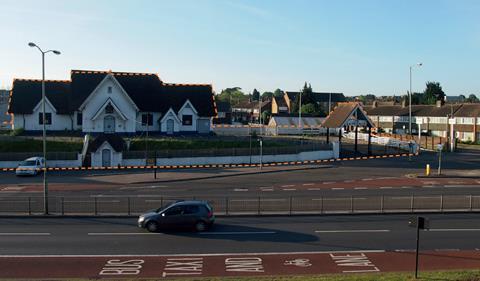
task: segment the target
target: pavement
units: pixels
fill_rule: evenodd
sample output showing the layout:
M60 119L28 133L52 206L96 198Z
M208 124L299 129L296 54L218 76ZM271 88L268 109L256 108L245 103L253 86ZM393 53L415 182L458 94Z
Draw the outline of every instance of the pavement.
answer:
M0 219L2 250L0 257L0 278L14 279L19 278L31 279L38 278L118 278L122 277L151 278L215 276L240 276L320 274L340 273L349 274L384 272L413 271L414 267L415 229L408 226L409 215L379 215L375 216L354 216L256 217L219 218L214 229L202 233L180 232L149 233L137 228L135 219L123 218L65 218L61 219L43 218L16 218ZM480 245L477 237L480 232L480 214L424 214L430 221L430 229L420 232L420 271L427 270L478 269L480 265Z

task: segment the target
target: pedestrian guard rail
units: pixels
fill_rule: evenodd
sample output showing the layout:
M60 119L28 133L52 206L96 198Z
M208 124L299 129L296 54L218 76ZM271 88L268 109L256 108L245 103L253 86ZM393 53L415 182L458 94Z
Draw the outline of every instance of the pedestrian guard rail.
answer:
M418 151L419 147L417 143L412 139L408 139L402 140L386 136L375 136L371 135L371 142L377 144L396 148L414 153ZM369 135L365 133L357 133L357 139L363 141L368 142ZM348 139L355 139L355 132L349 132L342 135Z
M65 216L135 216L150 210L164 207L168 204L180 200L206 200L213 206L216 215L291 215L310 214L314 215L323 214L370 214L393 213L444 212L480 212L480 195L396 195L362 196L266 196L253 197L245 196L223 197L209 197L205 196L185 197L173 197L149 195L127 196L101 196L77 197L69 196L48 198L49 215ZM23 215L42 215L44 211L44 198L40 196L22 197L0 197L0 215L8 216Z

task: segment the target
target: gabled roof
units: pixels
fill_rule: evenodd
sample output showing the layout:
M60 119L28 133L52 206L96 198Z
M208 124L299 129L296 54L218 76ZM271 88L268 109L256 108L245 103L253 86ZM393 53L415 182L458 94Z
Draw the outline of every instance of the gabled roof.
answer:
M140 111L149 112L159 112L166 113L171 106L176 113L183 106L186 100L190 100L193 106L198 112L200 116L216 116L216 110L213 98L213 90L211 85L203 84L167 84L162 82L156 73L141 73L102 71L81 70L71 70L71 81L46 81L46 94L48 98L60 114L70 114L79 109L82 104L107 75L111 74L119 83ZM15 79L12 91L9 113L23 113L27 114L31 113L33 108L39 101L41 97L41 80L29 80Z
M13 82L12 92L10 99L8 111L10 113L25 114L32 114L35 106L41 101L42 95L42 80L24 79L15 79ZM69 109L68 100L70 93L70 81L54 80L45 80L45 93L47 98L56 109L58 114L69 114Z
M454 114L455 117L480 117L480 104L462 104L462 105Z
M117 134L100 134L89 144L89 148L88 150L89 152L93 152L97 150L104 142L108 142L112 147L115 151L120 152L126 147L126 143L125 142L121 136Z
M231 106L229 102L225 101L217 101L216 103L218 112L231 112Z
M455 114L460 107L461 109L462 104L452 104L448 105L439 106L433 105L412 105L412 116L433 117L445 117L453 113ZM365 108L368 114L374 116L409 116L409 106L393 105L395 106L381 106L373 108L369 107Z
M339 103L323 122L322 126L328 128L340 128L344 126L351 117L353 118L356 113L356 120L363 120L367 122L371 127L375 127L374 123L371 121L358 102L345 102L343 103Z
M275 101L278 107L287 107L288 109L288 106L284 98L282 97L276 97L274 96L273 98Z

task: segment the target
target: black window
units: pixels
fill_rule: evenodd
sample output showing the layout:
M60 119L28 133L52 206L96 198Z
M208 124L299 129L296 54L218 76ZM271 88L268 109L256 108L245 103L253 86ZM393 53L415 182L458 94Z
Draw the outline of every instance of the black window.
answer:
M165 215L168 216L170 216L179 215L183 213L183 206L176 206L172 207L166 211L165 210Z
M112 88L113 87L109 86L107 91L108 93L112 93Z
M182 124L185 125L189 126L192 125L192 115L183 115L182 120Z
M46 125L50 125L52 124L51 113L46 113L45 116L46 121ZM39 124L42 125L43 125L43 114L41 113L39 113Z
M112 114L114 110L113 106L109 103L105 108L105 112L108 114Z
M195 214L199 212L199 206L195 205L187 205L186 207L185 205L185 210L184 214Z
M149 113L147 114L142 114L142 125L144 126L148 124L148 126L152 126L153 124L153 115Z
M83 122L83 114L79 112L77 112L77 125L81 126Z

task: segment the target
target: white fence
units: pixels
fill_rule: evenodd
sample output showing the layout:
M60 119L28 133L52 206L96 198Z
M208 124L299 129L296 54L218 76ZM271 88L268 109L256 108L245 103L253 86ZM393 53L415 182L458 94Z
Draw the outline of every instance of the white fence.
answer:
M402 141L394 138L384 137L371 136L371 143L379 144L380 145L392 147L401 149L406 150L412 153L416 152L419 148L417 143L414 141ZM368 142L368 134L364 133L358 133L357 138L362 141ZM349 132L343 134L343 137L350 139L355 139L355 132Z

